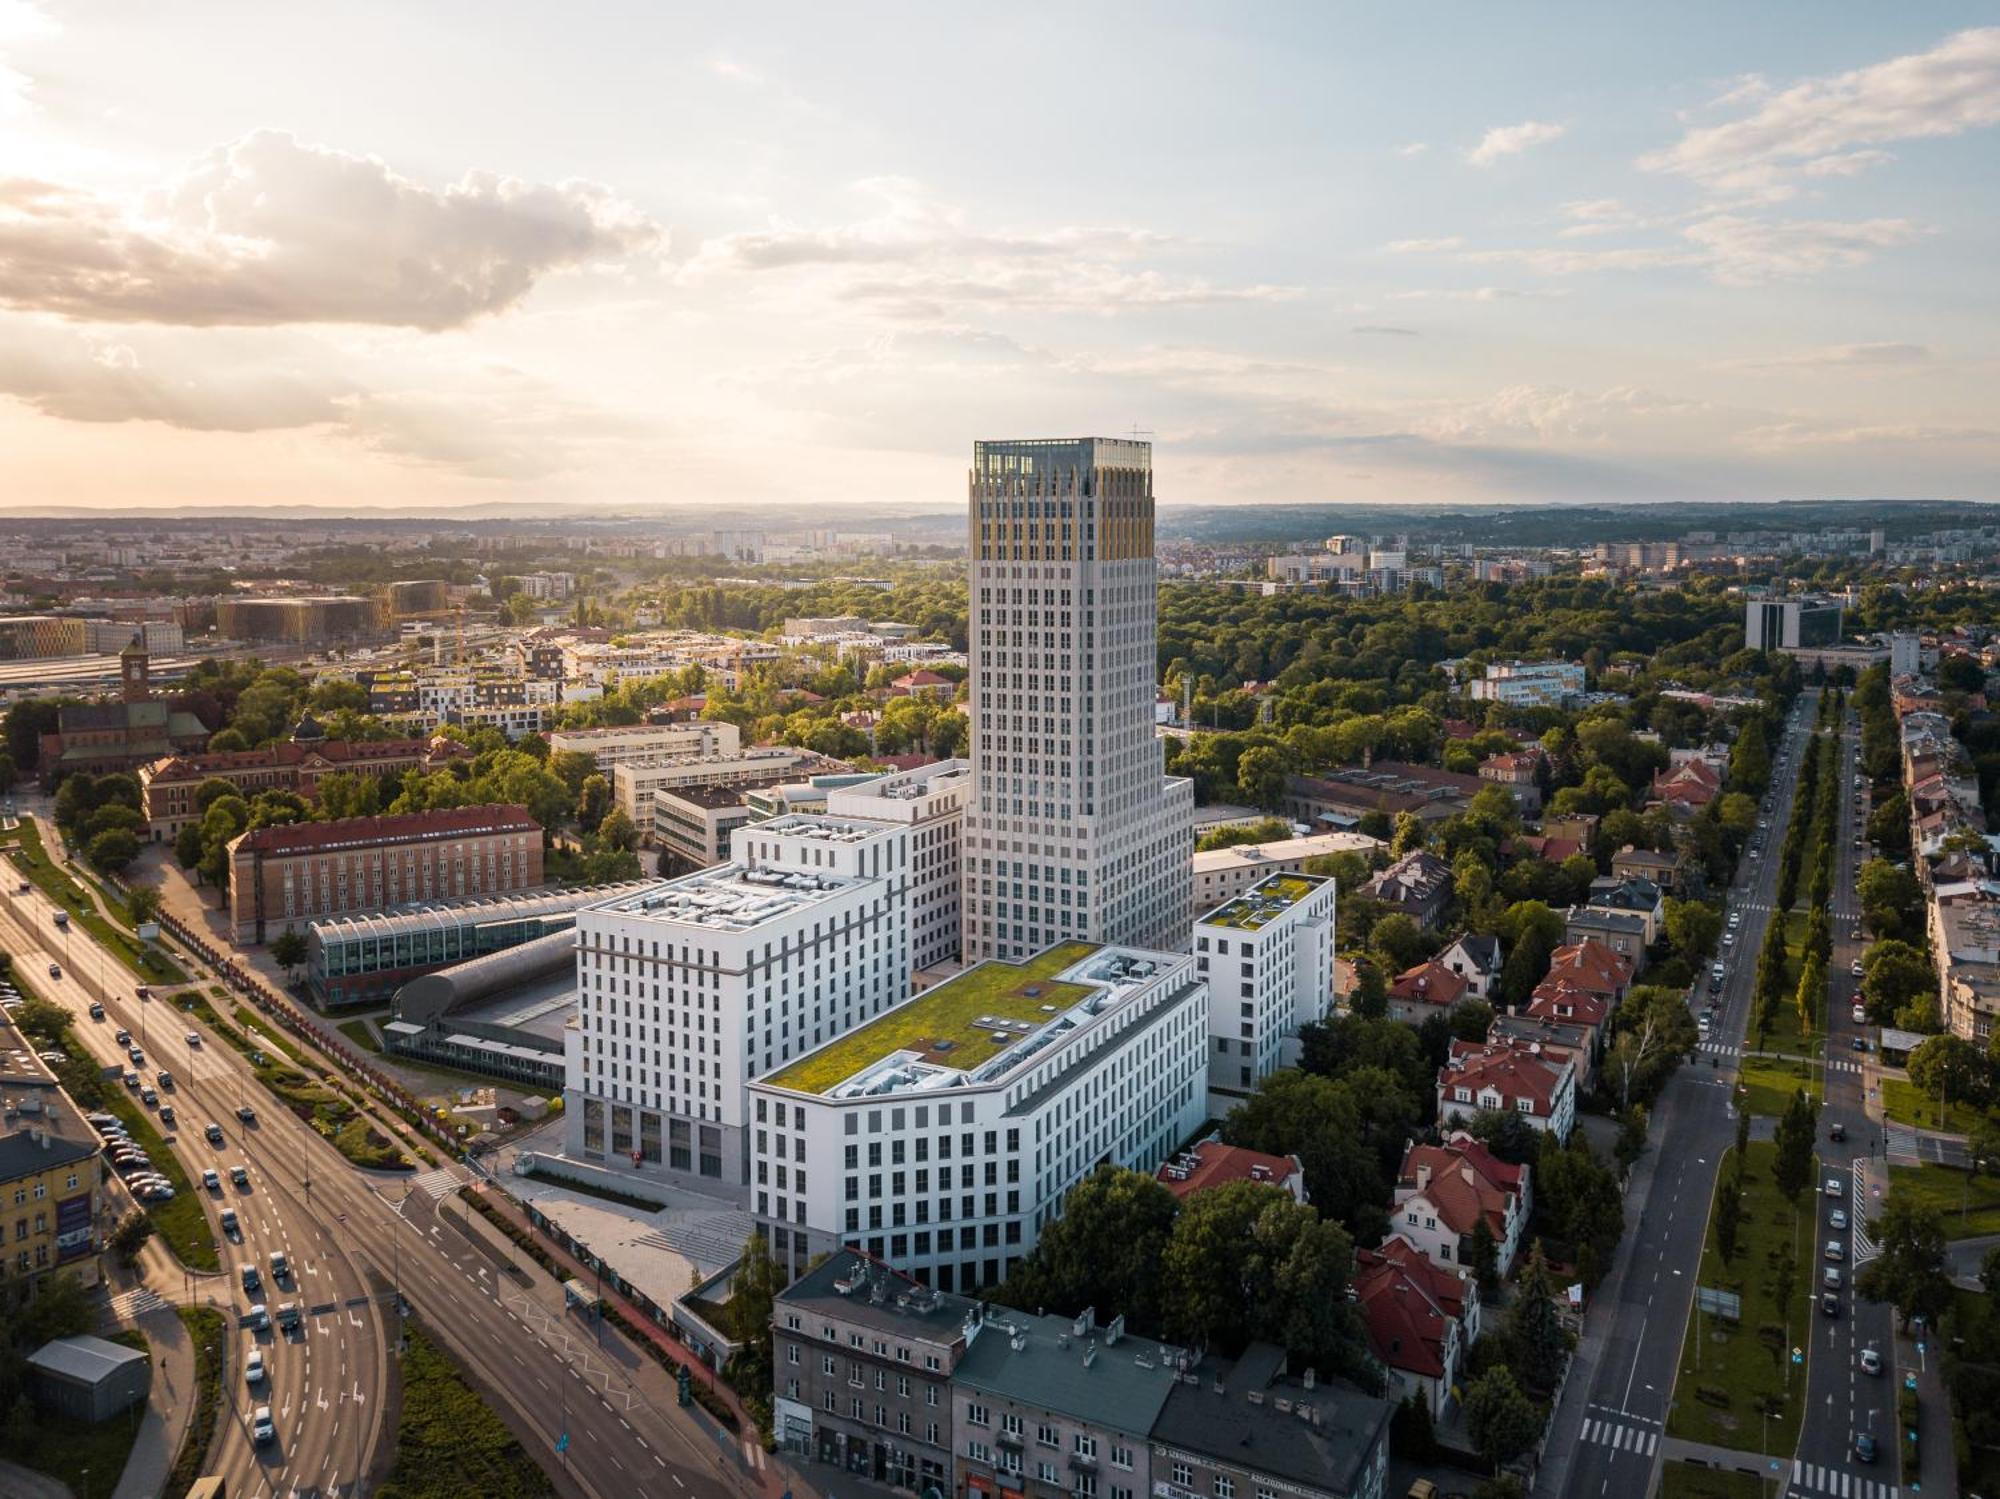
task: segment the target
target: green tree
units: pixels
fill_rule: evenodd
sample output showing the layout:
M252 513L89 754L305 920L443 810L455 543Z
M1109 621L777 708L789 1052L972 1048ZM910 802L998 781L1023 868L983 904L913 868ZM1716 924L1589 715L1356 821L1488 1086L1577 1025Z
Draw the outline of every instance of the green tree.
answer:
M134 884L126 890L125 899L127 910L135 924L143 924L156 918L163 898L159 886L150 884Z
M1391 972L1400 973L1422 960L1430 950L1429 940L1414 919L1399 912L1384 916L1376 922L1371 935L1371 944L1383 958L1385 967Z
M639 839L638 830L632 820L622 809L613 807L597 825L596 835L601 844L610 848L622 851L636 849Z
M1183 1205L1162 1261L1163 1292L1169 1334L1180 1341L1237 1350L1256 1340L1283 1346L1294 1365L1328 1371L1361 1371L1364 1351L1358 1321L1346 1297L1352 1266L1352 1243L1345 1231L1271 1184L1239 1181L1197 1193Z
M1426 833L1423 821L1410 811L1396 814L1390 852L1394 858L1425 847Z
M1665 903L1665 932L1678 953L1691 964L1700 964L1711 951L1722 932L1723 920L1720 909L1706 902L1669 898Z
M1742 1183L1739 1170L1733 1165L1720 1178L1714 1213L1717 1248L1725 1264L1732 1262L1737 1252L1742 1210ZM1732 1163L1740 1163L1742 1156L1732 1157Z
M1287 773L1283 758L1276 749L1266 746L1257 746L1246 751L1237 762L1237 776L1239 793L1247 804L1255 806L1267 812L1275 812L1282 802L1285 792Z
M270 939L269 949L272 959L287 970L288 975L293 975L308 957L308 941L305 935L290 927Z
M1799 1195L1812 1181L1815 1167L1816 1111L1814 1103L1803 1090L1797 1090L1777 1124L1775 1133L1776 1157L1773 1166L1773 1181L1787 1201L1796 1204Z
M1929 1037L1909 1054L1907 1068L1910 1081L1931 1099L1955 1099L1974 1104L1982 1103L1990 1091L1990 1070L1985 1056L1976 1045L1957 1036L1940 1034Z
M595 772L585 778L575 806L575 815L578 825L585 828L597 828L612 806L612 792L609 780L603 774Z
M1046 1227L1032 1252L1009 1274L1000 1293L1009 1303L1031 1311L1046 1308L1071 1316L1088 1307L1124 1310L1135 1329L1159 1330L1163 1325L1162 1264L1180 1206L1171 1191L1148 1173L1107 1167L1092 1173L1069 1192L1060 1215Z
M110 1237L109 1246L123 1264L129 1266L135 1263L144 1244L153 1235L155 1226L149 1215L135 1208L122 1218Z
M98 834L87 844L87 858L94 867L112 873L122 871L138 857L140 850L139 840L134 833L123 829L111 829Z
M1476 1219L1471 1235L1466 1257L1479 1285L1482 1297L1489 1300L1497 1296L1500 1287L1499 1264L1499 1246L1485 1215L1481 1213Z
M1863 1267L1856 1278L1857 1289L1869 1299L1894 1305L1905 1330L1916 1315L1932 1323L1950 1307L1953 1291L1946 1267L1946 1240L1939 1212L1892 1188L1881 1213L1870 1224L1869 1231L1878 1248L1878 1256Z
M1920 998L1930 1002L1935 996L1937 987L1936 972L1924 951L1900 940L1890 939L1873 943L1864 954L1860 997L1872 1020L1882 1024L1892 1023L1898 1012Z
M1503 1365L1490 1370L1465 1389L1464 1412L1468 1432L1478 1453L1496 1468L1525 1451L1540 1433L1542 1422L1537 1408L1517 1383L1511 1371Z
M1310 1200L1341 1207L1343 1219L1359 1237L1385 1228L1389 1184L1382 1166L1382 1142L1371 1134L1377 1105L1387 1103L1396 1116L1406 1119L1411 1111L1392 1078L1382 1072L1373 1084L1376 1094L1364 1107L1360 1089L1352 1078L1332 1079L1289 1069L1271 1075L1224 1123L1223 1136L1228 1143L1279 1155L1298 1155ZM1393 1139L1398 1129L1393 1121L1381 1128Z
M1540 1243L1537 1239L1517 1280L1504 1324L1510 1365L1518 1372L1529 1389L1544 1393L1553 1389L1560 1378L1569 1355L1570 1339L1559 1318L1557 1299L1560 1293Z

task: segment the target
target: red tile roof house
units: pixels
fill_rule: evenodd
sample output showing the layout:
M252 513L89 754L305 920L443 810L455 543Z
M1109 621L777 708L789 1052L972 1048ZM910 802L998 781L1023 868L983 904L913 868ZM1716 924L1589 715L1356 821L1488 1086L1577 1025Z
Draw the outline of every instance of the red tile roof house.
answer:
M1703 761L1691 760L1664 772L1656 772L1652 784L1652 799L1665 805L1676 815L1690 815L1703 809L1719 795L1721 790L1720 777Z
M920 668L896 679L891 688L899 695L926 696L948 700L954 696L958 686L952 679L927 669Z
M1388 1018L1408 1024L1419 1025L1432 1014L1445 1013L1471 992L1468 980L1433 958L1399 974L1387 988Z
M1448 1270L1431 1262L1412 1240L1393 1234L1377 1249L1356 1251L1353 1285L1372 1353L1392 1371L1393 1399L1420 1392L1434 1418L1445 1414L1471 1346L1479 1336L1481 1307L1477 1286L1469 1272Z
M1584 990L1603 996L1614 1009L1630 988L1634 972L1630 961L1595 939L1586 939L1556 948L1545 980L1565 980Z
M1507 1041L1469 1042L1453 1039L1445 1066L1438 1071L1438 1108L1440 1121L1448 1124L1487 1110L1517 1113L1532 1126L1565 1141L1575 1123L1577 1072L1571 1059L1544 1053L1536 1044Z
M1195 1192L1237 1181L1261 1182L1281 1188L1301 1204L1307 1203L1302 1164L1297 1156L1281 1156L1224 1144L1219 1140L1208 1138L1162 1164L1156 1176L1178 1199L1185 1200Z
M1497 1264L1500 1275L1509 1274L1520 1251L1532 1205L1530 1168L1507 1164L1467 1132L1455 1130L1439 1145L1414 1143L1407 1148L1396 1183L1391 1228L1412 1242L1434 1263L1451 1270L1467 1264L1474 1225L1483 1216L1498 1248Z

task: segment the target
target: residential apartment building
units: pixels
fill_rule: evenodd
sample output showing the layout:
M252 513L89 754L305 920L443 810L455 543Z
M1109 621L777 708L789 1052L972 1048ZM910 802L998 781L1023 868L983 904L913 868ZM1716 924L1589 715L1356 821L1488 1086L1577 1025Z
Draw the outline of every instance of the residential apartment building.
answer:
M1037 1494L1092 1495L1102 1499L1141 1499L1152 1492L1149 1437L1179 1380L1177 1364L1158 1343L1126 1340L1121 1316L1099 1329L1090 1311L1070 1319L996 1307L988 1313L983 1335L969 1346L953 1377L956 1494L990 1496Z
M1412 1143L1406 1150L1395 1187L1390 1221L1392 1230L1418 1247L1433 1262L1450 1268L1468 1265L1472 1259L1471 1245L1482 1219L1497 1247L1496 1268L1502 1277L1510 1273L1520 1253L1532 1206L1530 1167L1508 1164L1466 1131L1454 1131L1439 1145Z
M1432 1261L1412 1239L1394 1233L1376 1248L1355 1252L1354 1297L1365 1325L1370 1352L1389 1372L1394 1400L1419 1395L1435 1420L1447 1412L1480 1330L1481 1304L1476 1280L1467 1268L1449 1269Z
M1256 1087L1285 1063L1284 1042L1295 1040L1301 1027L1323 1020L1332 1008L1336 882L1330 877L1277 873L1195 921L1193 935L1196 969L1207 981L1210 999L1207 1109L1212 1116L1226 1115L1247 1100Z
M1183 944L1191 911L1187 857L1193 802L1191 782L1163 776L1163 747L1154 734L1157 573L1150 443L1089 437L1077 440L978 442L969 481L969 625L975 788L964 826L965 956L1020 958L1073 938L1167 949Z
M313 918L380 909L425 900L499 894L540 886L543 878L542 829L522 806L487 805L435 811L263 827L244 833L229 845L229 903L232 937L239 942L258 942L289 928L306 926Z
M608 775L614 766L694 756L734 755L741 750L740 729L725 721L698 721L663 724L646 724L552 731L547 735L551 753L567 752L592 754L600 771Z
M773 1307L774 1435L782 1451L856 1477L919 1492L930 1486L951 1493L954 1443L952 1376L985 1329L986 1304L938 1290L851 1250L838 1249L776 1296Z
M739 846L734 861L585 908L577 912L579 1009L567 1041L565 1153L591 1163L685 1175L735 1196L749 1179L746 1084L847 1033L907 997L909 981L908 827L804 817L761 826Z
M1303 871L1306 862L1350 851L1367 858L1382 846L1380 840L1356 832L1325 832L1299 837L1195 852L1192 857L1195 911L1210 911L1270 875Z
M1198 1192L1240 1181L1273 1185L1301 1204L1308 1202L1302 1163L1297 1155L1281 1156L1226 1144L1212 1137L1165 1161L1155 1177L1182 1201Z
M1503 1111L1520 1115L1533 1127L1565 1141L1575 1123L1577 1072L1570 1058L1544 1052L1535 1043L1501 1039L1482 1042L1452 1040L1445 1065L1438 1073L1437 1096L1439 1118L1446 1122L1461 1120L1483 1111Z
M969 759L949 759L831 790L827 798L828 814L906 823L911 829L912 965L919 971L960 958L962 934L962 848L964 817L973 786L973 769Z
M1333 768L1319 776L1289 775L1282 810L1285 816L1316 828L1352 829L1368 814L1378 812L1392 819L1406 811L1429 823L1462 814L1486 783L1474 775L1397 762L1378 761L1370 765Z
M607 772L612 785L614 802L644 834L654 823L654 797L660 792L703 786L744 786L769 783L796 773L799 767L818 758L808 752L785 747L760 747L709 754L673 755L656 760L615 762Z
M1418 849L1407 854L1373 876L1363 887L1364 893L1383 902L1396 912L1411 917L1421 928L1430 929L1439 923L1454 893L1455 882L1451 866L1426 850Z
M758 1079L749 1087L755 1119L753 1213L781 1262L799 1270L816 1254L844 1244L857 1246L942 1289L962 1292L998 1283L1059 1213L1065 1195L1085 1174L1106 1162L1151 1172L1205 1116L1207 987L1188 955L1070 941L1019 964L987 959Z
M96 1139L62 1137L40 1126L15 1129L0 1137L0 1279L36 1281L57 1269L92 1255L96 1249L97 1200L103 1175Z
M1252 1499L1283 1494L1288 1499L1385 1499L1392 1404L1339 1380L1319 1378L1313 1369L1290 1374L1282 1348L1254 1343L1234 1363L1207 1357L1178 1377L1151 1435L1151 1467L1155 1499L1206 1499L1210 1496Z

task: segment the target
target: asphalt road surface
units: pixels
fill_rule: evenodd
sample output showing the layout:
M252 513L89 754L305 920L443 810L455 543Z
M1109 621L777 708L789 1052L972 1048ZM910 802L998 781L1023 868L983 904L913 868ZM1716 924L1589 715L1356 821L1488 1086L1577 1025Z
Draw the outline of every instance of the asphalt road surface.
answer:
M591 1328L562 1312L560 1290L533 1266L511 1272L445 1204L467 1173L459 1166L401 1174L360 1172L265 1090L236 1049L211 1037L190 1048L183 1037L202 1028L168 999L136 1000L133 977L76 924L60 932L41 893L0 892L0 937L44 992L77 1014L76 1032L102 1061L125 1061L113 1032L127 1027L147 1052L147 1070L171 1069L179 1131L173 1145L214 1222L224 1204L236 1207L244 1238L221 1244L225 1268L258 1260L268 1308L290 1299L301 1305L303 1326L293 1335L254 1334L232 1315L246 1304L238 1280L201 1276L231 1320L224 1385L232 1412L210 1461L235 1495L355 1496L381 1442L381 1398L400 1334L394 1286L431 1333L467 1367L476 1386L566 1493L590 1496L756 1494L762 1490L737 1443L723 1448L669 1401L657 1405L640 1394L632 1376L645 1358L611 1329ZM246 1430L250 1411L269 1403L278 1427L275 1442L257 1449ZM293 1289L272 1290L267 1255L282 1248L295 1268ZM269 1382L253 1391L243 1382L243 1357L253 1345L264 1352ZM200 1188L200 1171L213 1165L224 1175L219 1196ZM248 1166L248 1191L229 1185L227 1167L240 1161ZM222 1148L208 1146L201 1129L211 1119L226 1129ZM255 1126L239 1126L234 1110L247 1101L258 1114ZM84 1012L93 997L107 1005L107 1020L93 1023ZM49 960L62 963L61 980L44 977Z

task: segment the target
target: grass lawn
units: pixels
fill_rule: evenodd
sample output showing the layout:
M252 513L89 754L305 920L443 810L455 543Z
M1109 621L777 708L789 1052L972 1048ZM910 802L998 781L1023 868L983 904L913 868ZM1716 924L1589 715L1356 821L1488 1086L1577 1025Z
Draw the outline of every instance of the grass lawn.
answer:
M1895 1122L1958 1134L1968 1134L1973 1126L1987 1117L1987 1110L1957 1102L1952 1102L1940 1121L1939 1102L1927 1096L1906 1078L1883 1077L1882 1096L1886 1113Z
M366 1019L357 1018L338 1023L337 1029L357 1046L371 1053L380 1054L383 1048L372 1027Z
M179 1496L204 1472L215 1428L215 1418L221 1395L221 1346L228 1333L223 1314L209 1307L183 1307L176 1309L195 1351L196 1408L169 1477L165 1492Z
M1038 1026L1088 995L1088 987L1054 980L1052 976L1095 952L1095 944L1069 941L1019 965L992 959L981 962L787 1067L767 1081L808 1093L821 1093L879 1059L900 1051L919 1052L927 1063L962 1070L976 1068L1019 1040L1026 1030L1000 1029L980 1021L1010 1021L1025 1027Z
M1823 1053L1826 1017L1826 995L1818 996L1818 1010L1812 1032L1801 1031L1796 1006L1793 999L1802 964L1802 951L1806 927L1806 915L1800 911L1786 913L1784 924L1786 950L1785 983L1771 1026L1760 1041L1753 1026L1745 1043L1753 1049L1816 1057Z
M269 1054L274 1052L295 1064L304 1065L296 1044L278 1036L276 1026L250 1009L247 1005L239 1003L235 1007L235 1019L244 1029L253 1046Z
M388 1477L378 1491L378 1499L454 1499L476 1494L491 1499L542 1499L557 1492L535 1460L469 1384L451 1357L428 1338L419 1322L407 1323L408 1347L402 1361L402 1394L393 1464Z
M1798 1090L1802 1088L1816 1101L1824 1098L1824 1090L1820 1066L1805 1059L1746 1059L1739 1071L1739 1083L1746 1092L1738 1102L1754 1115L1773 1117L1781 1116Z
M1788 1349L1795 1344L1810 1348L1812 1296L1820 1267L1813 1251L1814 1218L1810 1202L1795 1211L1770 1180L1776 1145L1754 1141L1749 1147L1736 1256L1725 1265L1716 1243L1711 1213L1698 1285L1735 1292L1742 1297L1742 1320L1733 1326L1706 1314L1689 1319L1667 1429L1672 1436L1748 1451L1792 1452L1796 1444L1807 1380L1805 1366L1790 1366ZM1795 1268L1788 1307L1777 1304L1772 1288L1771 1255L1791 1243ZM1728 1179L1734 1149L1725 1154L1717 1185Z
M51 861L42 843L38 824L24 819L20 825L18 843L7 852L28 879L70 914L71 920L84 928L144 983L175 984L186 982L186 974L152 944L140 944L134 935L100 914L84 888Z
M1668 1462L1662 1470L1661 1499L1764 1499L1767 1484L1758 1475L1731 1470L1721 1470L1679 1462Z
M8 1458L30 1469L60 1479L74 1493L108 1494L115 1488L129 1458L147 1403L143 1401L99 1424L39 1412L28 1428L26 1447L7 1451ZM151 1348L143 1333L134 1327L107 1334L107 1340L142 1350Z
M1955 1239L2000 1233L2000 1179L1987 1174L1973 1179L1958 1169L1933 1164L1913 1167L1891 1166L1891 1192L1907 1194L1940 1213L1946 1238Z

